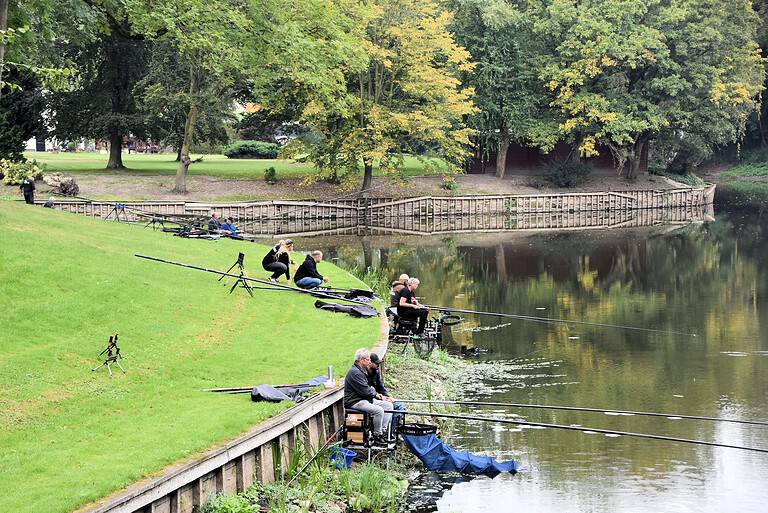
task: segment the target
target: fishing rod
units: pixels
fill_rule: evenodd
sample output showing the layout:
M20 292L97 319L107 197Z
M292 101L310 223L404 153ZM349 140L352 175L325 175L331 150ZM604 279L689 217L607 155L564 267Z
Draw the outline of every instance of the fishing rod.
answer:
M764 453L768 453L768 449L750 447L682 438L640 433L610 430L580 426L569 426L557 424L523 421L480 416L466 415L447 414L401 410L385 410L385 413L399 414L405 414L462 420L470 420L506 424L523 425L566 430L579 431L589 434L594 433L632 437L685 443L715 447L736 449Z
M136 257L149 260L187 268L212 273L221 276L236 278L240 280L253 282L271 286L272 288L289 290L305 294L309 294L315 297L320 297L328 299L340 300L362 305L371 306L364 302L331 295L318 292L314 293L308 290L296 288L268 281L230 273L224 272L218 270L158 258L139 254L134 254Z
M177 217L172 215L162 214L155 212L149 211L126 205L124 202L119 202L96 200L90 198L79 196L70 196L57 192L51 191L52 194L66 198L73 198L92 203L96 202L113 206L122 205L123 209L137 213L137 215L155 218L161 218L169 222L183 226L188 226L194 224L189 222L191 220L181 217Z
M531 316L494 312L477 311L430 305L423 306L440 311L481 315L516 319L544 323L557 323L604 327L640 331L667 334L682 335L696 337L696 334L670 330L662 330L649 328L584 321Z
M602 409L582 407L512 403L487 402L479 401L451 401L429 400L411 400L397 399L404 403L479 406L507 407L575 411L605 413L609 413L630 416L641 416L664 417L674 420L679 419L684 419L725 422L741 424L768 426L768 422L730 419L715 417L650 412L608 409Z
M326 440L324 444L310 459L293 477L288 483L289 487L304 471L321 453L342 430L344 426L341 426Z
M233 387L217 388L203 389L202 391L208 392L212 392L229 394L233 394L244 393L252 391L257 386L253 386L249 387ZM299 383L301 384L295 384L275 385L272 387L278 389L285 388L309 387L314 386L308 383Z

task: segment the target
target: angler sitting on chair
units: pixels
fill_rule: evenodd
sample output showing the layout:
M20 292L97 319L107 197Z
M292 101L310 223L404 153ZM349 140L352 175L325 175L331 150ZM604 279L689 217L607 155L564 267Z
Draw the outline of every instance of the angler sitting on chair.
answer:
M426 325L429 309L420 304L416 298L415 291L418 287L421 281L416 278L410 278L407 282L407 286L400 291L397 313L401 318L408 319L418 319L418 327L415 334L423 333Z
M317 271L317 264L323 260L323 253L317 249L308 254L303 262L294 273L294 282L299 288L306 289L316 288L329 280Z
M401 274L397 281L392 282L391 286L390 297L390 307L396 309L399 304L400 291L407 286L407 281L409 280L409 276L406 274Z
M232 218L228 217L224 223L221 223L220 228L223 231L230 232L228 233L232 235L236 235L238 228L234 222Z
M381 395L381 400L386 402L391 403L391 407L385 409L400 410L404 410L404 406L402 402L396 400L389 396L389 392L384 385L380 369L382 361L376 353L371 353L370 358L370 364L368 367L368 383L375 389L377 393ZM396 413L392 415L392 427L391 432L396 434L398 425L403 418L403 414Z
M369 384L369 370L371 366L371 351L362 348L356 351L354 364L346 375L344 385L344 408L362 411L371 416L373 421L373 440L375 445L387 447L388 441L385 429L390 425L392 413L385 413L385 410L391 410L392 403L381 399L385 397Z

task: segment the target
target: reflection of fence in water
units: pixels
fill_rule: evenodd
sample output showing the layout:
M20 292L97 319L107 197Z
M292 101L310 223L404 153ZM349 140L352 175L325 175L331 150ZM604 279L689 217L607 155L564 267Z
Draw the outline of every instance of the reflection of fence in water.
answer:
M254 222L249 225L249 233L266 236L289 235L297 236L375 234L440 234L470 232L498 232L520 230L574 230L649 226L665 224L684 224L714 219L711 205L681 208L601 211L584 211L571 213L551 212L520 214L498 214L451 216L426 214L403 217L369 217L358 219L347 218L329 219L294 219Z

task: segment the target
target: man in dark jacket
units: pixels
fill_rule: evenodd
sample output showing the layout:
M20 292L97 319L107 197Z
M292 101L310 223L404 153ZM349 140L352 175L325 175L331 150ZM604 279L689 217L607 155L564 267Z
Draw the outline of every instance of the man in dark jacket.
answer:
M19 188L23 191L24 198L27 204L34 204L35 181L33 177L25 178Z
M381 400L391 403L391 408L387 409L398 410L404 410L404 404L390 397L389 392L383 382L380 367L383 362L379 356L375 353L371 353L370 358L370 364L368 368L368 383L382 396ZM395 433L404 416L400 413L392 413L392 426L391 433Z
M296 271L294 275L294 283L299 287L305 289L316 288L329 279L318 273L316 265L323 260L323 252L316 250L310 253Z
M392 403L384 399L385 397L369 384L368 372L371 365L371 352L366 349L359 349L355 354L355 361L345 377L344 390L344 407L362 411L370 415L373 419L374 443L378 445L386 445L388 441L385 430L389 426L392 414L384 411L392 409Z

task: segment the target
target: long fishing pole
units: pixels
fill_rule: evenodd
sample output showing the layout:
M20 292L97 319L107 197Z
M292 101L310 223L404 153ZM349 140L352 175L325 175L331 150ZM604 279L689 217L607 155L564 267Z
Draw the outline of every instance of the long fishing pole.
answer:
M426 412L395 410L387 410L384 412L395 414L397 413L415 415L463 420L470 420L505 424L524 425L531 426L576 431L580 431L586 433L596 433L668 441L742 450L764 453L768 453L768 449L750 447L682 438L640 433L610 430L580 426L569 426L557 424L523 421L508 419L501 419L490 417L466 415L445 414Z
M341 426L326 440L324 444L311 458L293 477L288 483L289 487L304 471L321 453L331 442L342 430L344 426Z
M426 404L460 405L469 406L483 406L504 407L558 410L607 413L631 416L642 416L663 417L673 419L685 419L709 421L725 422L741 424L768 426L768 422L731 419L716 417L664 413L608 409L552 405L545 405L518 403L508 403L473 401L451 401L429 400L411 400L397 399L403 403Z
M276 289L282 289L289 290L305 294L309 294L315 297L345 301L363 305L371 306L364 302L331 295L318 292L313 293L312 291L292 287L264 280L224 272L217 270L194 265L177 262L139 254L134 254L136 257L149 260L187 268L212 273L221 276L225 276L262 284L268 285Z
M696 334L676 331L672 330L662 330L650 328L594 322L530 316L515 314L469 310L430 305L424 305L425 307L440 311L471 314L516 319L544 323L558 323L604 327L649 332L689 336L696 337Z
M124 210L132 211L137 213L137 215L155 218L162 218L167 221L182 226L194 224L189 222L189 219L150 211L126 205L125 202L119 202L96 200L90 198L79 196L70 196L57 192L51 191L52 194L66 198L73 198L92 203L96 202L113 206L122 205Z

